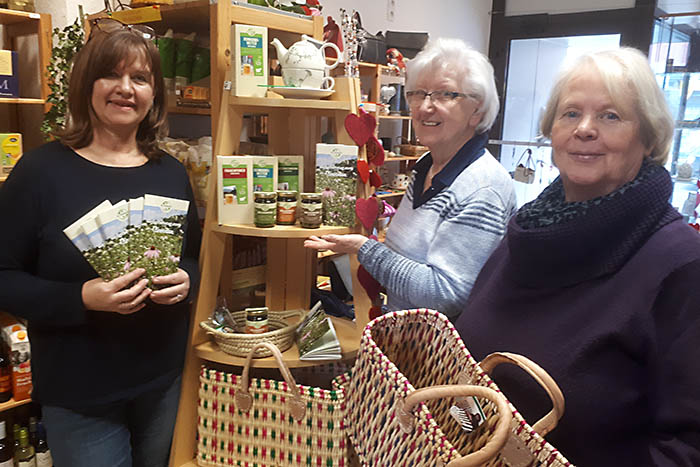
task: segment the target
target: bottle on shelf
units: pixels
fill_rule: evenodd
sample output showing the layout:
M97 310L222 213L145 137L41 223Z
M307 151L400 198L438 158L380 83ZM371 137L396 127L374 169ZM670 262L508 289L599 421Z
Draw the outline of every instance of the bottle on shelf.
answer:
M9 444L6 434L6 423L4 420L0 422L0 467L13 467L14 465L13 461L12 450Z
M14 425L13 423L13 450L12 448L13 453L17 451L19 448L19 444L20 430L21 428L19 424L15 423Z
M36 427L36 443L35 447L36 459L36 467L53 467L53 463L50 449L49 448L46 437L46 431L41 421L38 421Z
M37 440L36 434L37 426L37 417L33 416L32 415L29 419L29 444L35 448L36 450Z
M19 435L19 447L15 454L16 467L36 467L36 459L34 447L29 444L28 431L26 428L21 428Z
M9 401L12 396L12 379L11 381L12 369L6 353L4 345L0 345L0 403Z

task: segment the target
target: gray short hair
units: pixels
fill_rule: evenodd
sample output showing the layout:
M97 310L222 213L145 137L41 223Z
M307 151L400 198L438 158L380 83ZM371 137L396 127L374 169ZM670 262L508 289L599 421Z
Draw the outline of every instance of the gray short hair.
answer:
M581 74L581 70L593 68L598 72L615 104L624 101L627 105L631 104L640 121L639 133L643 145L651 150L648 159L659 165L664 165L669 155L674 129L674 122L663 93L659 87L645 55L637 49L626 47L617 49L584 54L560 72L554 86L541 121L540 128L543 135L550 139L557 109L563 90L570 80Z
M494 122L499 110L499 99L495 83L493 68L487 57L472 48L460 39L446 38L440 38L429 41L423 49L412 59L407 63L406 82L406 90L413 90L416 82L426 74L449 73L459 82L461 87L460 91L468 94L475 95L480 103L479 110L483 115L481 121L476 128L476 133L482 133L490 129Z

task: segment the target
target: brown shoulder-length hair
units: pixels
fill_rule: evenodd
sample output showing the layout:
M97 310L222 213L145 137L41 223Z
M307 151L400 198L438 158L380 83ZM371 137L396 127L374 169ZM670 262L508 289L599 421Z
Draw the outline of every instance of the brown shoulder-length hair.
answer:
M154 44L135 33L125 29L109 33L98 33L92 36L76 55L71 73L68 96L68 112L65 129L55 135L65 145L79 149L90 144L93 137L93 129L91 117L95 115L91 102L94 82L115 70L123 61L128 63L141 56L149 68L153 78L154 101L150 111L138 127L136 138L139 150L150 159L158 157L160 153L157 144L157 137L167 133L167 118L164 85L159 53Z

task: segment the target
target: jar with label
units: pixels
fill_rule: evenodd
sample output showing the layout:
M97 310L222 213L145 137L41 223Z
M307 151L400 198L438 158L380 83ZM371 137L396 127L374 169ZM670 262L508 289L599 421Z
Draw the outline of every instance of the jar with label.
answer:
M277 194L277 224L282 225L294 225L296 221L297 199L297 191L279 191Z
M254 192L254 220L255 226L265 228L274 226L276 222L277 210L277 194L274 192Z
M269 331L268 314L268 307L262 307L260 308L246 308L245 334L261 334Z
M319 228L322 222L322 197L320 193L301 193L301 212L300 223L303 228Z

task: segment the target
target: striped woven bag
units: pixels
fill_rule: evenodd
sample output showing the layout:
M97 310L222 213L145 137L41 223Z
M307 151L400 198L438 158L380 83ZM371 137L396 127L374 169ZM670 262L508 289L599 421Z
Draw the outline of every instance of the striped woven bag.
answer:
M250 352L241 375L232 374L201 367L198 414L197 464L201 466L307 466L344 467L348 465L348 444L343 419L344 391L327 390L297 384L285 364L277 347L268 343L259 343ZM267 347L276 359L284 381L249 378L249 371L253 355L260 346Z
M479 465L505 467L550 466L561 467L572 465L542 437L555 427L564 410L563 396L556 384L547 373L534 363L519 355L502 353L492 354L478 364L470 355L456 330L445 316L433 310L419 309L388 313L370 322L364 330L358 356L350 376L335 378L333 386L345 389L347 432L363 465L380 467L437 466L462 467ZM524 369L544 387L553 402L553 410L531 427L500 392L488 374L499 363L516 364ZM450 413L456 398L469 395L477 396L485 419L472 433L464 430L465 421L455 419Z

